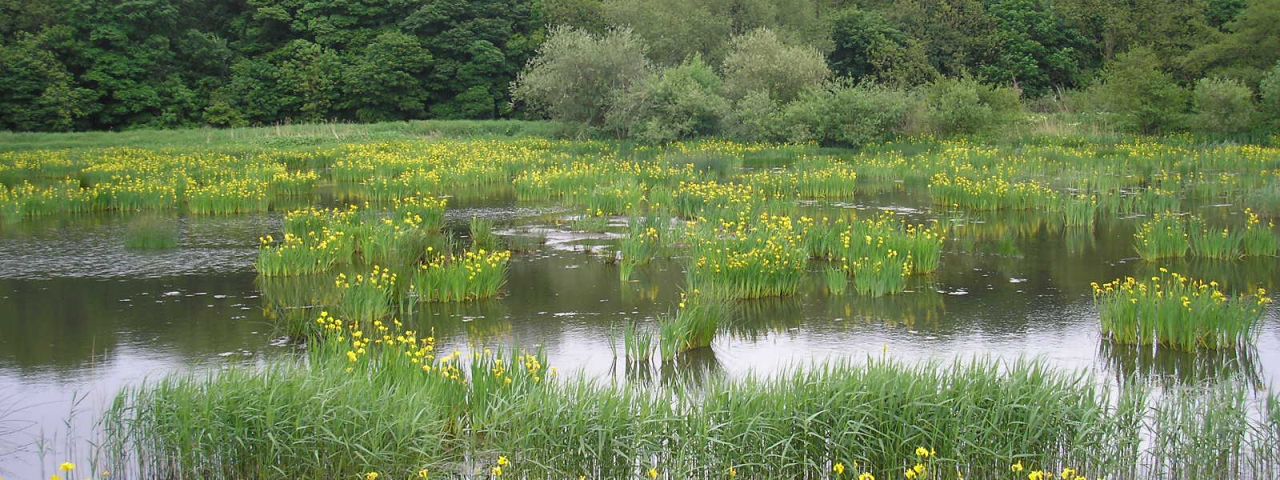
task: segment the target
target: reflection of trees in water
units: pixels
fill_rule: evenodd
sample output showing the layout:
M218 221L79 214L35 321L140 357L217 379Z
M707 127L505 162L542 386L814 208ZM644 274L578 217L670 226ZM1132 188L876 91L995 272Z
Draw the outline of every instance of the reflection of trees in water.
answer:
M1100 351L1105 360L1108 372L1119 382L1136 377L1143 378L1164 385L1210 385L1226 380L1242 382L1255 389L1265 388L1256 348L1236 349L1204 350L1197 352L1187 352L1139 346L1117 344L1104 338L1100 342Z

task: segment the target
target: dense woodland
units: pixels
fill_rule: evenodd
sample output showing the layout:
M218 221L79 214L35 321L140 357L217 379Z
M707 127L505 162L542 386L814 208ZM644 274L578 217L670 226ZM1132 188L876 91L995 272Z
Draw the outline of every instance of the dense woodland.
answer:
M51 131L211 125L225 126L326 121L379 121L430 118L553 118L599 131L657 141L714 133L748 139L858 144L888 135L961 131L998 121L1007 111L1103 112L1110 125L1145 133L1204 129L1225 132L1268 131L1280 114L1280 0L565 0L0 0L0 129ZM868 121L864 112L889 112Z

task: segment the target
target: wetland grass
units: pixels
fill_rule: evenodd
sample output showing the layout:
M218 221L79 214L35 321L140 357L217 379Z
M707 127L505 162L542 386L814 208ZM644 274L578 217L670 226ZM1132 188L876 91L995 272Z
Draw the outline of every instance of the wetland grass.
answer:
M1275 226L1273 221L1263 225L1259 217L1250 209L1245 209L1246 227L1241 236L1241 252L1247 256L1276 256L1280 251L1280 240L1274 232Z
M1190 247L1190 243L1185 222L1175 213L1157 213L1152 218L1141 225L1134 236L1135 245L1140 258L1150 261L1169 258L1179 258L1184 256Z
M1232 298L1221 292L1219 283L1196 280L1161 268L1160 275L1141 280L1129 277L1104 284L1093 284L1094 300L1099 309L1102 333L1118 343L1182 350L1217 349L1242 347L1250 344L1265 308L1272 301L1261 288L1251 296L1243 295Z
M496 251L502 249L502 244L501 240L493 231L493 222L488 220L473 216L469 224L468 233L470 240L470 250L477 251L481 250L490 251Z
M418 302L462 302L496 297L505 283L511 252L507 251L488 251L481 249L476 251L468 250L458 255L444 254L430 258L427 262L419 265L413 273L411 294L415 296Z
M122 461L136 461L143 477L226 479L269 476L352 478L374 471L388 478L406 478L428 469L432 478L469 478L498 466L511 478L638 478L652 469L669 478L723 478L731 472L744 478L850 478L848 472L896 479L919 463L936 478L1005 478L1011 474L1071 468L1091 478L1201 478L1215 470L1262 478L1278 474L1277 451L1265 449L1280 437L1280 413L1258 415L1247 408L1240 387L1179 388L1148 396L1150 385L1126 383L1122 388L1100 386L1088 374L1057 371L1035 361L1003 362L985 359L910 366L887 360L821 364L768 377L708 378L701 384L601 383L579 378L559 379L541 355L510 351L436 352L433 337L377 323L372 330L322 315L323 331L304 361L280 359L262 368L234 367L210 373L177 375L125 390L117 398L107 418L108 441ZM1156 449L1138 448L1144 438L1157 440Z
M660 319L659 346L664 360L674 359L678 354L697 349L710 347L720 329L728 322L732 314L733 308L731 301L702 294L696 290L691 294L683 294L675 314Z

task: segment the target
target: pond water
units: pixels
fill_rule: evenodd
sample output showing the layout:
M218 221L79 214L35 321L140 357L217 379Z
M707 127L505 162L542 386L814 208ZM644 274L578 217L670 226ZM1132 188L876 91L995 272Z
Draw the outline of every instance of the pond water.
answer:
M1244 379L1259 391L1280 385L1280 320L1272 307L1259 331L1254 350L1223 355L1158 354L1110 345L1101 338L1089 284L1127 275L1149 275L1158 267L1135 259L1132 248L1133 218L1101 223L1094 232L1054 228L1029 213L996 217L935 213L903 199L887 198L860 204L814 205L815 212L840 209L892 209L915 220L937 219L955 225L938 273L917 280L908 293L878 298L824 294L817 279L798 296L739 302L734 319L712 347L684 355L676 365L629 367L617 361L612 340L629 321L651 326L678 301L685 278L678 261L654 262L624 282L611 258L617 235L573 233L558 213L507 206L469 207L449 210L453 225L477 215L496 219L499 235L523 248L512 260L505 293L500 299L469 304L423 306L407 321L422 330L433 330L444 352L482 346L542 348L561 373L642 381L694 381L702 375L764 374L815 362L885 355L908 362L941 361L978 355L1010 359L1037 356L1060 368L1092 370L1101 380L1137 374L1179 382L1199 382L1226 376ZM136 252L122 246L127 217L97 216L37 221L0 227L0 475L15 478L47 478L58 463L71 458L87 467L92 461L95 421L121 388L178 371L191 371L297 353L277 323L269 286L256 279L253 267L259 236L281 229L279 215L180 218L180 247L163 252ZM1229 286L1260 286L1274 291L1280 274L1277 258L1231 262L1180 262L1163 265L1194 276L1221 280ZM1202 215L1226 215L1235 208L1204 207Z

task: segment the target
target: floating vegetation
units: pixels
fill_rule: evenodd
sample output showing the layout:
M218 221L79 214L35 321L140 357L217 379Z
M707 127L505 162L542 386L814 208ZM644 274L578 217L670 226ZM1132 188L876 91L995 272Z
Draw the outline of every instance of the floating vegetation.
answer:
M1251 296L1229 297L1220 290L1220 285L1215 281L1205 283L1162 268L1159 275L1141 280L1129 277L1104 284L1093 283L1094 300L1099 310L1103 333L1118 343L1187 350L1233 348L1249 344L1266 306L1272 301L1261 288Z

